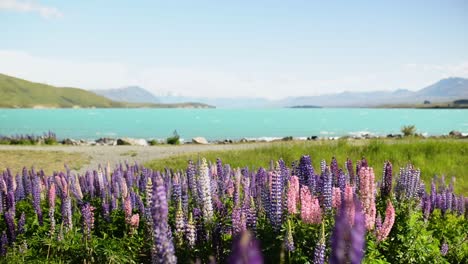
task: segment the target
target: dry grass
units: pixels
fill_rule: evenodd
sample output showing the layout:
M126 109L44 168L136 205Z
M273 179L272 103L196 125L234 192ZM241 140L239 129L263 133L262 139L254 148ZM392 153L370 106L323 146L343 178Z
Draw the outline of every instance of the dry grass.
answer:
M50 173L54 171L64 171L64 164L66 164L73 170L77 170L90 161L90 158L81 153L69 153L58 151L42 151L20 150L0 150L0 171L7 168L11 169L13 173L21 172L21 171L24 166L29 167L33 166L37 169L43 169L46 173Z

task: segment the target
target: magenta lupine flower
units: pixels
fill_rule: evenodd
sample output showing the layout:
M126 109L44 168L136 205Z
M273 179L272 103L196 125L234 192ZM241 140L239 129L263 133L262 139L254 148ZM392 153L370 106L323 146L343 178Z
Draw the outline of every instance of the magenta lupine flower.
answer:
M365 216L366 228L371 231L374 227L376 214L375 195L375 181L374 183L375 176L372 167L362 167L360 173L360 192L362 203L363 208L363 212Z
M387 207L384 221L381 228L377 230L377 239L378 241L382 241L386 239L390 233L391 230L393 226L395 219L395 210L390 200L387 203Z
M288 212L291 214L296 214L297 212L297 203L299 200L299 178L296 176L292 176L289 183L289 186L287 194L287 204Z
M245 231L245 232L235 238L233 244L231 254L228 259L228 264L263 264L263 258L258 241L254 237L249 231Z
M341 197L342 192L341 192L340 188L336 187L333 187L332 202L332 207L337 209L340 208L342 199L342 195Z
M83 220L83 230L84 236L88 239L92 238L91 237L91 232L94 226L94 214L93 212L95 208L88 203L86 203L81 206L81 212Z
M55 210L56 190L55 184L52 182L50 185L48 192L49 211L50 227L50 235L53 235L55 232L55 216L54 218Z
M128 225L130 223L130 219L132 215L132 209L131 200L130 196L128 196L124 198L124 210L125 220Z
M301 189L301 219L306 223L315 224L319 224L322 220L322 213L318 199L318 198L312 196L308 187L306 186L302 186Z

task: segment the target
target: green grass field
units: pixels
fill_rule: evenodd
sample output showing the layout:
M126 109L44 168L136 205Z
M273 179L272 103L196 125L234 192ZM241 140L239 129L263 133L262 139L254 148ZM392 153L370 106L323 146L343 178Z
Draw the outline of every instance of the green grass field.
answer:
M364 156L375 170L377 179L382 178L383 161L390 160L394 167L394 178L400 167L404 166L411 161L416 167L421 169L421 175L428 187L431 178L435 175L444 175L448 178L456 176L455 192L468 194L468 141L452 139L405 139L403 140L365 140L349 142L345 140L331 141L320 141L282 142L270 144L253 149L245 150L206 152L195 154L188 154L149 162L145 165L155 169L171 168L184 169L189 159L196 160L202 156L213 162L219 157L224 163L228 163L233 167L247 166L254 169L260 166L268 167L271 159L276 160L282 157L288 165L305 154L311 155L314 169L318 171L320 160L325 159L328 164L333 156L337 158L339 165L343 167L347 157L351 158L354 162Z

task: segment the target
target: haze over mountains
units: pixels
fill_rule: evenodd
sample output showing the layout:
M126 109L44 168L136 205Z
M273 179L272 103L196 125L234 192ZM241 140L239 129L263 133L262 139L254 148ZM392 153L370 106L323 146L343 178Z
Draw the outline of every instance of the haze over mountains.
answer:
M126 87L121 89L101 90L96 90L95 92L110 99L121 101L136 102L154 102L169 103L192 102L198 102L223 108L254 108L277 107L309 106L332 107L372 107L384 105L401 104L421 104L426 100L433 102L446 102L455 100L468 98L468 79L453 77L451 78L443 79L431 85L416 91L411 91L404 89L400 89L393 91L351 92L313 96L290 97L279 100L270 100L263 98L255 97L233 98L183 97L185 96L161 96L157 97L145 90L139 87Z

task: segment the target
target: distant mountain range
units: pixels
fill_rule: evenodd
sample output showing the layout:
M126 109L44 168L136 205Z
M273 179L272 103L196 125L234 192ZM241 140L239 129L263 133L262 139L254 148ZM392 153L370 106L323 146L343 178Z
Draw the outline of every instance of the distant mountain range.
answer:
M199 103L187 103L183 102L170 104L154 103L121 102L115 101L86 90L77 88L64 88L38 83L36 83L6 75L0 73L0 108L89 108L93 107L98 108L136 108L140 107L157 108L207 108L212 107L207 105Z
M425 100L436 103L452 101L458 99L463 99L468 98L468 79L454 77L441 80L434 84L417 91L411 91L404 89L400 89L393 91L350 92L312 96L289 97L279 100L269 100L264 98L254 97L230 98L187 97L181 96L161 96L157 97L145 90L139 87L128 87L120 89L104 90L95 91L96 93L104 95L110 99L133 102L156 102L169 103L192 102L198 102L223 108L255 108L278 107L302 107L306 106L323 107L375 107L384 105L407 104L422 104Z
M115 101L121 101L137 103L160 103L160 100L150 92L140 87L136 86L130 86L126 87L114 89L94 90L90 90L99 95L101 95Z

